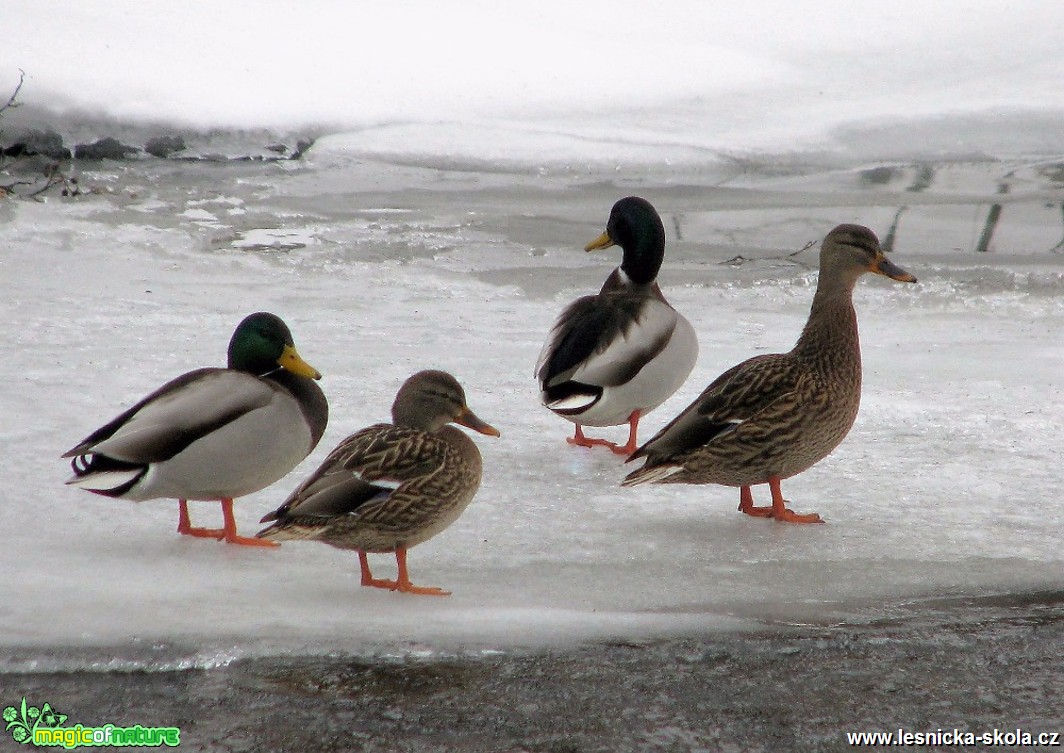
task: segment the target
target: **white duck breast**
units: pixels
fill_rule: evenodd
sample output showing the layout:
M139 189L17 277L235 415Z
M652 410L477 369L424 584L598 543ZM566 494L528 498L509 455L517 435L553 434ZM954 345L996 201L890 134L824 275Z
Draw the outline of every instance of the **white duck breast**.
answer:
M279 480L308 454L314 442L299 403L291 394L273 382L234 370L201 370L195 378L177 388L150 398L109 437L86 449L84 453L100 453L125 462L147 464L147 473L120 497L136 502L161 497L207 500L240 496L257 491ZM87 489L115 488L116 472L77 477L68 483ZM277 431L278 426L292 427L285 431Z
M698 347L695 331L688 321L665 302L655 297L640 297L634 310L617 306L607 298L587 298L579 300L562 315L554 326L537 364L544 404L559 415L581 425L610 426L626 422L635 410L646 413L659 406L683 384L696 362ZM586 315L593 301L612 308L612 317L604 328L591 332L579 330L601 323ZM567 369L563 354L566 347L574 350L582 346L587 355ZM557 365L559 356L563 370L555 374L546 373Z

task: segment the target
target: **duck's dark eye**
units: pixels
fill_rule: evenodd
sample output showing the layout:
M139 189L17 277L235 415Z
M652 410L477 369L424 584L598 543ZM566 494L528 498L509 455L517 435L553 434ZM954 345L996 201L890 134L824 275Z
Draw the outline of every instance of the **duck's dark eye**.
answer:
M879 249L879 245L875 238L863 235L855 235L847 239L846 244L851 246L859 250L869 256L874 258L877 254Z

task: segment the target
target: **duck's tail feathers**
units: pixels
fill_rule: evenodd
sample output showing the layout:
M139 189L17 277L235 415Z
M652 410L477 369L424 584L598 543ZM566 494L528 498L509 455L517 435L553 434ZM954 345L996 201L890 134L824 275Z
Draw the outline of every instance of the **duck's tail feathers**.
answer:
M586 394L577 394L573 394L561 399L552 401L546 403L546 407L552 411L561 415L577 415L585 411L594 405L602 395Z
M563 416L572 416L579 415L592 407L602 398L603 388L599 386L586 384L574 381L566 381L559 384L544 388L541 392L541 398L544 405L553 412Z
M257 538L277 540L312 540L319 537L323 529L319 526L302 525L288 521L279 521L255 534Z
M646 465L628 474L622 482L621 485L626 487L659 482L683 470L683 466L676 464Z
M65 484L106 496L120 497L129 491L147 472L147 467L141 464L132 464L110 458L104 455L92 453L74 457L70 465L75 474L65 481Z

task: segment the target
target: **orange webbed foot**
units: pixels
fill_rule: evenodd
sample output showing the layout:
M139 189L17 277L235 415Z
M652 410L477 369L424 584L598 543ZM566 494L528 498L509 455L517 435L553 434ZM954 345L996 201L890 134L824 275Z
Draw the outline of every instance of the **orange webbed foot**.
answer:
M629 429L629 439L623 446L609 440L588 438L584 435L580 424L576 424L574 437L567 438L568 443L577 446L585 447L602 446L606 447L615 454L626 457L630 456L639 447L636 440L639 420L641 414L639 410L635 410L628 419Z
M753 503L752 491L750 486L743 486L740 490L740 502L738 507L738 511L754 517L773 517L774 509L772 506L755 506Z
M282 545L278 542L270 540L251 537L239 536L240 535L226 535L223 539L225 543L243 546L274 548Z
M225 535L224 529L214 529L188 526L183 528L180 524L177 530L179 534L200 538L209 538L217 540L222 540Z
M756 517L771 518L780 522L801 524L822 523L822 519L817 513L799 514L786 506L790 503L782 497L779 479L770 479L769 483L773 498L773 504L769 506L754 506L751 487L743 486L740 490L740 501L738 509L742 513Z
M781 522L801 524L820 523L824 522L822 518L817 513L799 514L788 508L784 508L783 511L772 515L773 518Z
M770 518L774 518L774 512L772 506L751 506L749 507L738 507L739 511L745 514L753 517Z
M225 543L243 546L248 546L274 548L281 546L279 542L253 537L238 536L233 511L233 500L228 498L221 500L223 515L224 534L223 539Z
M567 443L575 446L584 447L604 446L613 450L617 449L617 444L608 440L591 438L584 436L581 425L576 425L575 435L566 439Z
M397 580L379 579L373 577L370 570L366 553L360 550L359 557L361 572L361 585L417 595L448 596L452 593L436 587L423 587L412 584L409 578L406 562L406 548L398 548L395 553L398 569L398 576Z
M404 582L393 580L373 578L362 579L361 586L368 587L379 588L402 593L408 593L418 595L423 595L446 596L451 593L435 587L424 587L416 586L408 581Z
M800 524L821 523L824 522L817 513L800 514L796 513L787 506L789 502L783 498L779 478L771 477L769 481L773 502L773 512L772 516L776 521Z
M220 540L225 536L225 529L219 529L199 527L195 527L191 525L187 501L183 499L179 499L179 520L177 532L182 535L186 535L199 538L211 538L216 540Z
M399 592L419 595L442 596L448 596L452 593L437 587L426 587L416 586L408 582L400 583L397 589Z
M177 529L179 534L202 538L209 538L237 545L273 548L281 545L277 542L257 538L241 536L237 534L231 499L221 499L223 514L223 528L219 529L198 527L191 526L187 501L182 499L179 503L179 523Z
M391 590L398 590L399 586L398 582L394 580L380 579L370 577L372 578L362 578L361 585L365 587L370 587Z

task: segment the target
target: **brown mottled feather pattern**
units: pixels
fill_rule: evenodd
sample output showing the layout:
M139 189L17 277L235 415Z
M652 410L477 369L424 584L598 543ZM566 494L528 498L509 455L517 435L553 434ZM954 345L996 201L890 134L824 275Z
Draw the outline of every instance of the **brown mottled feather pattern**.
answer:
M317 472L296 490L278 513L281 520L265 535L270 538L287 539L316 538L339 548L389 553L399 547L411 547L434 536L456 520L472 500L479 486L482 473L481 457L475 443L460 430L447 426L434 433L411 428L380 424L364 429L345 440L327 458ZM375 482L385 484L360 504L343 514L319 515L301 514L300 506L313 507L313 499L332 483L348 482L355 476L371 485Z
M797 345L790 353L758 356L731 368L711 384L693 404L640 449L633 457L648 457L647 465L631 474L626 483L637 483L661 464L678 465L682 469L658 481L662 483L713 483L731 486L744 486L768 482L769 477L787 478L805 470L832 452L849 432L858 412L861 389L861 364L856 316L847 289L845 295L820 297ZM683 448L684 429L697 430L697 425L727 424L741 421L703 444L687 449Z

